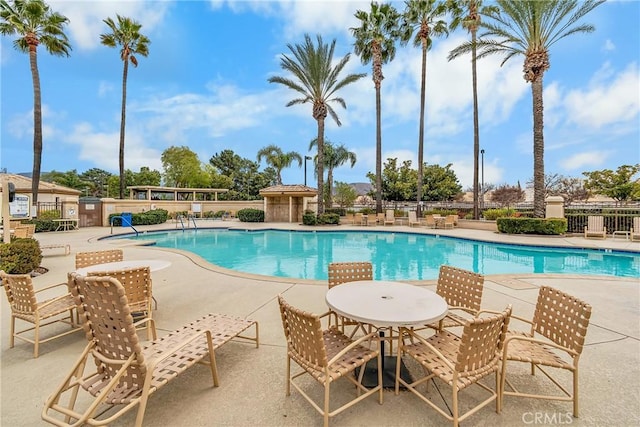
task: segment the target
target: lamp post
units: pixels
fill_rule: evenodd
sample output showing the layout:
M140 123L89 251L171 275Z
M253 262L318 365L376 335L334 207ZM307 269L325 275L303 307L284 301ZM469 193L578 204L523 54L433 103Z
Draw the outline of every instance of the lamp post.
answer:
M486 150L482 149L480 150L481 156L481 187L480 191L481 195L481 209L485 208L484 207L484 189L485 185L484 180L484 155L485 151Z
M309 156L305 156L304 167L304 184L306 187L307 183L307 161L312 159L313 158Z

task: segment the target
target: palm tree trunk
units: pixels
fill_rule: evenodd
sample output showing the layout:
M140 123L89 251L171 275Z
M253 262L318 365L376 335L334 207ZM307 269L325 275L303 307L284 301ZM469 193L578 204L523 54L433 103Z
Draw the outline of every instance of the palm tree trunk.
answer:
M418 156L418 168L417 191L417 216L419 219L422 215L421 207L422 195L422 188L424 172L423 168L424 158L424 133L425 111L426 87L427 48L427 39L422 38L422 70L421 81L420 116L419 133Z
M120 131L119 154L119 170L120 176L119 195L120 199L124 199L125 185L124 153L125 141L126 104L126 92L128 69L128 58L124 59L122 90L121 122Z
M32 211L37 212L39 185L41 170L41 162L43 143L42 138L42 119L41 96L41 89L38 66L37 65L37 44L29 44L29 53L30 65L32 76L34 95L34 124L33 147L34 156L32 174Z
M381 137L381 94L380 83L377 83L375 91L376 95L376 213L382 213L382 163L381 156L382 158Z
M327 197L327 205L330 209L332 206L332 199L333 179L333 170L332 168L328 168L327 181L328 190Z
M533 138L534 182L534 217L542 219L545 215L545 198L544 169L544 144L543 121L543 75L541 74L537 78L532 81L533 117Z
M324 148L324 129L325 125L324 120L324 115L317 118L318 127L317 146L318 155L317 153L317 187L318 192L317 199L317 213L320 214L324 213L324 185L323 181L324 167L324 158L323 154Z
M477 85L477 55L475 43L476 43L476 28L471 28L472 42L472 73L473 107L473 118L474 140L474 160L473 183L473 218L478 221L479 218L479 152L480 148L479 137L479 119Z

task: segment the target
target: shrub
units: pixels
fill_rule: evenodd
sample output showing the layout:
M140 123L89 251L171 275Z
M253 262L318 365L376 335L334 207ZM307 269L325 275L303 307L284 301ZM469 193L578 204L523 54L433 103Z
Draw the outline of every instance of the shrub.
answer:
M325 212L324 214L318 215L317 219L317 223L320 224L335 224L335 225L339 224L339 220L340 218L339 214L335 213L329 213Z
M487 220L496 220L502 217L511 217L515 216L516 211L514 209L504 208L499 209L488 209L483 211L482 216Z
M306 225L310 225L312 226L317 225L317 218L314 212L313 212L308 211L303 214L303 224Z
M238 211L237 214L238 219L243 222L264 222L265 214L263 210L256 209L250 208L246 208Z
M496 220L498 231L502 233L513 234L527 234L550 235L560 235L566 233L568 225L567 220L563 218L537 218L515 217L511 218L503 217Z
M58 210L51 210L42 212L38 215L38 219L43 220L61 219L61 212Z
M324 213L327 214L336 214L340 216L344 216L346 213L346 209L344 208L327 208Z
M167 221L169 217L168 211L163 209L157 209L144 212L132 214L132 226L141 225L146 225L161 224ZM114 218L115 217L121 217L122 213L117 213L109 215L110 225L113 217L113 225L116 226L121 226L122 224L121 218Z
M30 238L18 238L9 243L0 243L0 270L4 270L7 274L26 274L31 272L40 265L42 258L41 250L37 240Z
M375 214L376 212L377 211L373 208L370 208L366 207L360 210L360 214L361 213L364 215Z
M35 232L42 232L55 231L59 225L51 219L34 218L27 223L32 223L36 225Z

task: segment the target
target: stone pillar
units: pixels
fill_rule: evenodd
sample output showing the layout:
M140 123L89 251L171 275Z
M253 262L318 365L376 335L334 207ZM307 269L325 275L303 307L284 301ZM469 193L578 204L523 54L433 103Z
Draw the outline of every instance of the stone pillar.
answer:
M545 218L564 218L564 200L562 196L549 196L546 200L546 211Z

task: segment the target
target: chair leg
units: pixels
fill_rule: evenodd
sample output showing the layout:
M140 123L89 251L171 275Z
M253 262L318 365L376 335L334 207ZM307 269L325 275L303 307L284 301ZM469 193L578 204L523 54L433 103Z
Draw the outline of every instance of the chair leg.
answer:
M10 334L10 348L12 348L14 347L15 339L15 320L16 320L15 316L12 315L11 319Z
M291 392L290 387L291 389L291 359L288 355L287 359L286 372L286 396L290 396Z
M35 322L34 335L34 358L38 358L39 346L39 329L40 327L39 320Z
M458 427L459 425L458 399L458 391L456 386L454 382L452 389L453 389L452 409L453 427Z
M329 406L330 386L330 382L326 379L324 385L325 389L324 398L324 427L328 427L329 419Z
M573 371L573 416L577 418L578 416L579 411L578 398L578 370L577 365Z
M501 397L500 388L500 369L496 370L494 374L495 376L495 380L496 400L496 411L499 415L501 412L501 406L500 395Z

